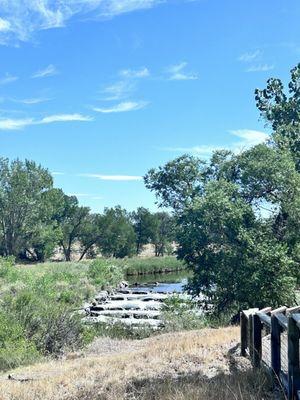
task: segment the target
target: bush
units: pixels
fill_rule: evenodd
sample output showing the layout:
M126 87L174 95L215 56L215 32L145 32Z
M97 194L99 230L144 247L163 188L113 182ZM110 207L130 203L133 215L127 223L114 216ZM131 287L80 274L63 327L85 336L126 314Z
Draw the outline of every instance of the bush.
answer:
M203 315L198 315L199 309L196 303L191 300L187 299L183 299L176 295L175 295L165 300L162 316L165 331L169 331L171 332L176 331L197 329L201 329L209 325L208 319Z
M89 266L88 275L97 285L101 285L101 289L109 287L114 287L123 280L124 276L121 266L113 265L108 261L100 259L95 259Z
M0 314L0 370L5 371L16 367L23 364L27 364L32 362L39 358L39 354L33 342L26 339L25 333L21 325L1 311Z
M40 296L27 290L24 290L13 298L10 297L6 299L5 305L14 319L23 327L26 338L35 343L36 348L44 355L52 354L56 356L62 354L65 349L72 349L83 344L83 339L82 337L84 329L78 316L74 314L70 308L66 305L55 302L50 298Z
M5 258L4 257L0 257L0 278L4 278L6 277L11 273L14 266L14 259L13 257L9 257Z

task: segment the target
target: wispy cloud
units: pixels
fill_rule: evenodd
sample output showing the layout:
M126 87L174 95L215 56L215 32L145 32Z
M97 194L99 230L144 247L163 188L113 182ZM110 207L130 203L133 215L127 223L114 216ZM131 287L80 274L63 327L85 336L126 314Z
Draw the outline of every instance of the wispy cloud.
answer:
M141 101L141 102L128 101L126 102L122 102L114 106L110 107L105 107L101 108L97 107L94 107L93 110L100 113L116 113L133 111L141 109L145 107L149 103L145 102Z
M17 76L14 76L7 73L4 77L0 78L0 85L3 85L11 83L19 79Z
M5 119L0 119L0 130L15 130L22 129L27 126L34 124L34 120L30 118L20 119L13 119L7 118Z
M252 62L254 61L262 55L262 52L260 50L256 50L252 52L246 52L242 54L238 57L238 60L242 62Z
M0 17L0 32L7 32L9 31L11 27L10 22Z
M269 71L274 69L274 65L266 64L259 64L257 65L253 65L246 69L246 72L264 72Z
M61 176L66 174L63 172L54 171L50 173L54 176Z
M59 73L56 67L52 64L49 65L43 69L40 70L36 72L32 75L32 78L42 78L51 76L56 75Z
M141 176L127 175L110 175L94 174L90 173L92 174L79 174L78 176L84 177L95 178L100 180L109 181L139 181L143 180L143 177Z
M210 157L213 152L219 150L224 149L233 151L234 153L238 153L246 149L266 141L270 136L266 133L261 131L246 129L241 129L237 130L230 130L229 133L234 136L240 138L240 140L232 142L228 145L202 145L190 147L167 147L162 150L173 152L184 153L191 153L199 155L205 158Z
M73 17L91 16L95 18L101 19L139 10L151 8L169 0L62 0L58 1L40 0L28 0L24 1L10 0L0 0L1 19L0 20L0 43L7 44L30 40L36 31L48 29L64 27Z
M125 78L142 78L150 76L150 71L145 67L135 70L131 69L125 69L120 71L119 74L121 76Z
M12 100L18 103L26 104L27 105L31 105L38 104L52 100L49 98L44 98L40 97L42 98L30 98L18 100Z
M55 115L48 116L41 119L26 118L22 119L16 119L10 118L0 119L0 130L19 130L31 125L36 125L47 124L57 122L61 122L84 121L92 121L94 118L80 114L57 114Z
M76 113L72 114L57 114L45 117L38 121L39 124L46 124L56 122L63 122L82 121L91 121L94 119L90 116L83 115L81 114Z
M263 54L261 50L256 50L252 52L246 52L239 56L238 61L239 61L250 66L244 71L249 72L264 72L269 71L274 69L274 65L272 64L268 64L263 62L262 58Z
M105 96L104 100L108 101L115 100L119 100L123 99L127 97L134 91L135 87L134 83L130 82L123 80L125 81L119 81L111 85L105 87L102 91L102 92Z
M200 146L186 147L167 147L163 149L163 150L171 152L186 153L192 153L201 155L206 156L210 156L214 151L224 148L220 146L204 145L198 145Z
M181 63L171 66L168 69L167 67L167 72L170 74L169 79L172 80L194 80L198 79L198 75L194 74L195 73L187 72L185 71L187 64L187 62L181 62Z
M266 133L261 131L246 129L241 129L237 130L230 130L229 132L233 135L238 137L243 140L241 142L242 146L244 144L248 147L250 147L266 141L269 137L270 136Z
M107 0L103 2L103 9L100 11L103 15L112 17L121 14L143 9L148 9L154 6L165 2L167 0Z

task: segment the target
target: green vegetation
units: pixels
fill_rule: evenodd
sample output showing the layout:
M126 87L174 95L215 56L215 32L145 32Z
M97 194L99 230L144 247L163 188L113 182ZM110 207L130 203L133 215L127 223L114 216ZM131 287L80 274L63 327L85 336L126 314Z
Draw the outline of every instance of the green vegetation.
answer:
M167 256L163 257L146 257L148 258L137 257L129 258L121 260L114 260L115 264L121 266L123 270L125 275L134 275L155 274L179 271L185 269L186 267L184 263L173 256Z
M102 214L92 214L89 208L80 206L76 196L68 196L60 189L53 188L53 180L48 170L31 161L26 161L15 160L10 163L8 159L0 158L0 256L13 256L17 259L35 262L43 262L55 254L58 248L62 249L66 261L71 261L75 248L79 254L79 261L85 257L93 258L98 254L107 257L123 258L138 254L142 251L144 245L152 243L156 256L162 256L170 251L170 244L174 239L174 231L173 218L165 212L153 213L144 208L139 208L136 212L130 213L118 206L111 208L106 208Z
M190 289L196 294L202 293L206 295L208 303L213 304L216 314L230 312L233 316L242 308L287 305L295 304L295 291L299 276L300 170L299 166L300 154L300 64L291 71L288 95L284 93L283 84L279 79L270 79L265 90L256 90L256 102L261 115L273 130L269 141L236 154L226 150L216 151L208 162L186 155L180 157L157 169L151 169L145 177L146 186L158 196L161 206L172 207L177 223L178 256L195 272L189 283Z
M4 370L34 361L43 356L59 356L67 350L79 348L91 340L97 332L92 328L84 326L75 310L81 308L84 302L92 299L98 289L103 288L113 287L122 279L123 275L121 268L101 259L88 263L84 262L78 263L48 263L29 266L18 266L14 265L13 259L0 259L0 285L1 289L0 300L0 370Z

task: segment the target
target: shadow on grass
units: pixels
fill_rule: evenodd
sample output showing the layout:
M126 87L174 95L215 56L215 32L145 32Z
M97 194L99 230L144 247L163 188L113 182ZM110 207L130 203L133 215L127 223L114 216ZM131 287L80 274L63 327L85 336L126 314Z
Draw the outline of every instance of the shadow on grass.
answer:
M262 371L257 371L248 370L244 371L237 371L227 374L220 372L211 377L199 373L187 375L183 375L175 378L170 376L149 380L134 381L127 389L124 399L129 400L223 400L227 399L240 400L258 400L285 399L284 395L273 391L272 383L269 376Z

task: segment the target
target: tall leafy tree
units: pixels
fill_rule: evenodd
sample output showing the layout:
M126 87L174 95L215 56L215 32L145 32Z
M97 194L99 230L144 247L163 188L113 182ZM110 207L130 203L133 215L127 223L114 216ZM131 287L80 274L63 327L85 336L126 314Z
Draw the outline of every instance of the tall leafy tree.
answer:
M79 206L77 196L70 196L66 195L62 192L60 192L60 206L57 210L56 219L60 227L61 231L61 238L59 243L63 250L66 261L70 261L73 248L75 243L79 241L80 237L83 233L86 228L86 225L90 223L89 216L89 208L85 207Z
M170 214L166 212L158 212L154 214L155 224L155 232L152 241L154 245L155 249L155 256L164 256L170 243L176 239L176 226L174 218Z
M158 222L154 215L147 209L143 207L139 207L136 211L134 211L131 215L136 236L136 253L139 254L142 250L143 246L152 242L153 242L156 235L157 228L158 226Z
M94 256L95 251L94 246L101 241L101 239L105 233L102 228L102 222L103 216L99 214L90 214L86 217L85 221L80 230L78 237L81 247L81 252L79 260L81 260L88 254L92 252Z
M129 213L124 209L119 206L112 208L106 208L100 221L102 234L97 242L99 246L101 253L106 256L121 258L135 254L136 241L136 237Z
M40 222L45 220L45 193L52 188L52 178L49 171L32 161L26 160L24 162L17 159L11 162L7 159L1 157L0 162L0 224L2 248L3 253L7 256L11 255L18 256L30 243L32 236L37 235L39 226L43 230L44 225Z
M256 89L255 92L256 103L261 115L269 126L270 125L273 131L273 139L275 144L280 148L286 148L290 150L294 158L298 171L300 171L300 63L291 70L291 76L287 91L284 90L284 86L281 80L277 78L270 78L267 82L266 88L262 89Z

